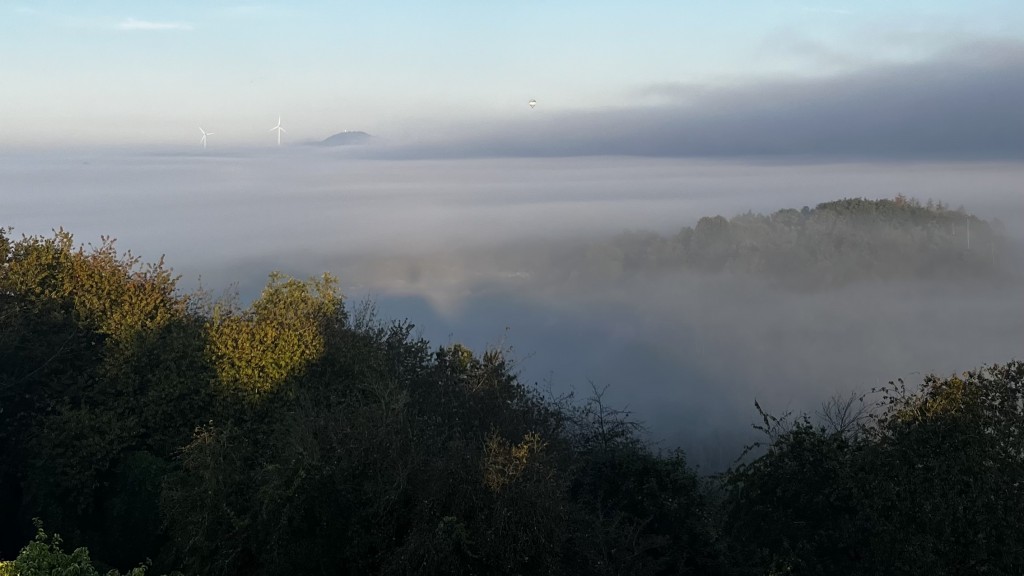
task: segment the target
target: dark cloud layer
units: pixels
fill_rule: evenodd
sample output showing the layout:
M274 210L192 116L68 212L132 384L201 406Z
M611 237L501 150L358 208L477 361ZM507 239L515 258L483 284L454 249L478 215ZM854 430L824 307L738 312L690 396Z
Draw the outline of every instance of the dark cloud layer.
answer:
M801 157L811 161L822 159L876 159L995 160L1024 159L1024 46L1016 44L970 45L930 61L874 67L845 75L814 79L758 82L726 88L684 86L678 92L663 84L657 87L658 94L672 96L670 104L626 107L610 110L528 116L521 121L465 132L461 137L390 148L382 153L400 157L538 157L616 155L683 157Z

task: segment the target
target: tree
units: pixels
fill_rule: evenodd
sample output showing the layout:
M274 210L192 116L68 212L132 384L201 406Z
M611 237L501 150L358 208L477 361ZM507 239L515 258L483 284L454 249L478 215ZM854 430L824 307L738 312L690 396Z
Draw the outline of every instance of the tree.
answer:
M0 574L16 576L101 576L90 557L89 551L84 547L77 548L69 554L63 550L63 541L59 534L46 535L41 522L36 521L36 537L24 547L8 568L0 562ZM145 576L148 567L144 564L127 571L124 576ZM105 576L121 576L117 570L110 570Z
M1024 453L1021 449L1024 427L1024 363L1014 362L944 378L928 376L919 390L909 391L901 380L884 388L873 419L857 425L857 433L813 425L806 417L791 421L764 415L770 442L764 454L730 473L729 526L739 564L752 573L881 573L885 572L944 574L982 573L1017 574L1024 568L1024 547L1019 538L1019 527L1024 524L1024 499L1018 487L1024 475Z
M344 325L346 318L341 295L336 291L337 280L326 274L319 280L302 281L275 273L271 275L267 286L259 298L244 312L220 308L215 309L209 329L208 353L217 371L218 380L224 390L253 397L269 391L319 358L325 351L325 339Z
M123 519L100 514L118 497L107 488L122 474L130 475L134 460L129 454L146 452L165 463L203 414L204 374L200 331L188 310L189 300L176 292L174 275L160 263L145 265L129 253L119 254L112 239L104 238L98 247L75 247L71 234L58 230L52 238L24 237L16 242L0 233L0 330L0 354L5 360L0 367L0 445L6 457L0 463L0 491L16 514L6 519L10 527L0 545L6 548L24 539L29 517L43 517L76 544L93 541L104 556L114 554L102 543L116 541L118 556L130 565L155 552L160 522L137 524L134 539L116 538L109 531ZM140 506L121 506L124 515L147 507L136 500ZM158 496L150 489L150 509Z

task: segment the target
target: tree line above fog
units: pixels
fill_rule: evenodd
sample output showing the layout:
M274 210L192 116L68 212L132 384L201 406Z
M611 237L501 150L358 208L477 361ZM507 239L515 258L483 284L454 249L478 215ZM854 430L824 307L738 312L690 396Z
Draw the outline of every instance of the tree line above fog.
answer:
M770 214L749 212L730 217L708 215L670 235L646 230L625 232L604 239L549 241L501 248L465 249L422 257L397 256L363 268L369 277L382 274L386 283L396 280L444 283L453 277L489 283L497 277L529 282L542 287L560 287L572 293L585 284L593 286L660 275L741 277L788 289L817 291L863 283L893 281L985 282L995 283L1019 276L1022 252L1018 241L1008 236L1002 221L982 219L961 207L954 210L942 203L898 196L892 199L847 198L798 209L782 209Z
M248 305L202 292L182 293L164 262L144 264L106 239L97 246L78 247L70 233L18 238L0 229L0 560L0 574L22 576L62 573L95 574L106 569L222 576L308 574L944 574L1024 572L1024 493L1018 488L1024 479L1024 363L1012 361L947 377L927 376L919 388L897 381L864 398L825 401L820 415L762 415L763 443L721 476L701 476L680 452L649 445L639 424L595 393L591 398L553 397L520 380L500 349L476 353L458 344L438 346L414 335L412 324L377 319L370 308L351 308L329 275L305 281L273 273L261 295ZM863 254L912 238L941 262L960 262L956 275L987 274L986 263L943 237L945 225L971 222L972 236L999 238L996 228L959 211L898 199L890 201L845 200L802 211L702 220L678 235L636 246L677 246L674 258L640 258L648 249L622 250L620 272L671 265L702 270L755 270L796 245L796 254L832 271L833 254ZM920 257L909 248L898 256L876 254L862 265ZM745 243L756 237L766 238L759 251ZM814 253L811 238L832 242Z
M640 232L622 234L610 240L586 247L577 257L577 265L571 268L570 277L582 279L612 279L632 274L665 271L691 271L733 273L757 276L788 287L818 289L874 280L990 277L1009 273L1008 244L1001 222L987 222L961 208L953 211L943 204L899 197L892 199L871 200L856 198L822 203L813 208L783 209L768 215L749 212L728 219L722 216L700 218L694 227L684 227L675 235Z

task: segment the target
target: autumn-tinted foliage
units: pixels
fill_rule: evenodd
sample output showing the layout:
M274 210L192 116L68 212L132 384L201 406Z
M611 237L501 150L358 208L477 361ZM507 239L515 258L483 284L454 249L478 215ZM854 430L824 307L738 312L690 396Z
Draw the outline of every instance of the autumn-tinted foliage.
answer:
M214 575L362 573L393 574L478 573L672 573L716 567L696 478L680 456L662 457L649 451L632 433L602 437L610 415L556 404L520 383L499 351L476 355L459 344L433 349L405 324L380 322L366 309L350 317L331 277L306 281L274 275L259 298L246 308L176 291L173 277L162 265L142 266L132 256L118 254L109 240L94 248L75 248L70 235L60 231L51 238L12 239L4 232L0 265L0 353L0 391L4 536L0 553L9 558L29 539L35 516L74 546L89 545L91 561L126 569L152 558L159 570Z
M412 325L377 321L370 308L347 309L332 277L301 280L273 274L261 296L246 307L176 290L175 278L161 263L146 266L105 239L98 247L76 247L69 233L17 239L0 230L0 558L19 560L0 569L28 575L55 566L85 574L114 569L219 576L307 574L735 574L1022 573L1024 512L1024 363L1014 362L948 378L928 377L919 391L894 382L857 413L852 402L833 402L825 412L825 424L764 415L765 447L721 478L702 478L689 468L682 453L656 451L640 439L640 426L595 395L587 401L549 397L522 383L499 350L477 354L457 344L435 348L412 334ZM680 237L697 267L728 268L735 255L730 220L708 219ZM33 526L34 517L77 550L67 555L58 539ZM868 210L855 203L818 206L818 211ZM780 214L814 227L816 215ZM941 210L910 206L893 210L921 210L930 219Z
M203 418L206 369L196 335L201 324L187 313L188 299L175 294L173 277L161 264L142 266L129 254L118 254L109 240L92 249L74 248L70 234L59 232L52 238L10 239L6 233L0 236L0 353L0 443L4 456L0 463L1 500L16 511L5 515L4 545L31 532L30 516L45 516L49 526L76 542L87 540L112 557L137 547L128 555L153 553L145 533L126 532L123 539L113 537L112 527L120 523L151 522L153 506L141 501L125 502L128 493L115 493L110 487L137 474L131 463L141 461L132 454L144 453L169 462L177 448L190 437L190 429ZM156 493L141 494L135 481L132 497L155 502ZM111 518L117 509L125 516Z

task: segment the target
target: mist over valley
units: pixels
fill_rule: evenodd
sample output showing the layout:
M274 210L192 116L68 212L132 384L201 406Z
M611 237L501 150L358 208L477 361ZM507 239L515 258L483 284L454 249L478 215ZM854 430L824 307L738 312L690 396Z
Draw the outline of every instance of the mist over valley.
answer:
M5 184L4 221L15 233L48 235L56 227L73 232L78 243L97 243L102 234L149 261L161 257L181 276L180 289L236 290L243 303L255 298L275 269L300 278L336 273L350 307L369 300L380 316L410 321L434 344L462 343L479 352L489 347L505 348L522 378L557 393L607 387L607 399L645 423L651 439L666 447L684 446L698 465L722 469L750 436L754 400L775 410L813 410L830 395L865 392L892 379L1014 359L1024 341L1024 307L1019 305L1023 168L1018 164L930 163L931 164L731 162L619 157L558 159L365 160L313 149L200 158L148 154L27 155L6 158L0 166ZM923 224L918 231L886 238L871 215L848 224L847 251L820 254L820 238L785 241L750 236L736 245L746 245L742 256L713 263L680 249L681 231L699 232L701 218L720 215L745 234L802 209L844 198L892 199L898 197L939 204L946 211L940 223ZM973 245L967 250L967 222L973 214ZM924 242L928 224L939 236ZM911 251L894 261L895 247Z

